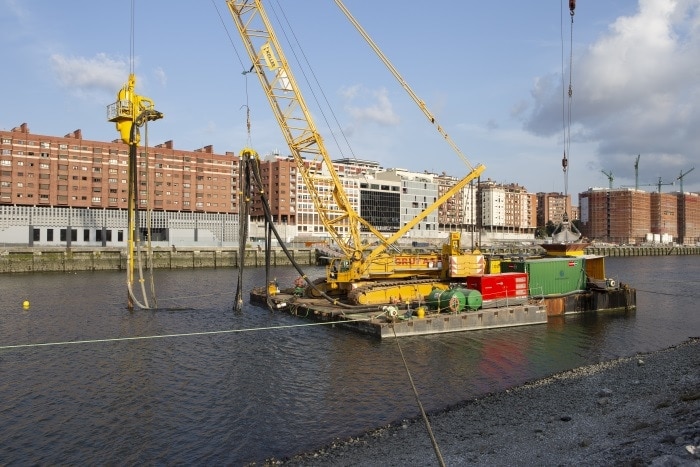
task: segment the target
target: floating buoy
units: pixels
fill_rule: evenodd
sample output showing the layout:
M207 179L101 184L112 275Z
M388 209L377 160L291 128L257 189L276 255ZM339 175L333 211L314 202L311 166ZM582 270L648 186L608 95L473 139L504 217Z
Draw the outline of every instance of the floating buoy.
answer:
M28 300L24 300L22 304L22 305L24 309L28 309L30 306L30 302Z

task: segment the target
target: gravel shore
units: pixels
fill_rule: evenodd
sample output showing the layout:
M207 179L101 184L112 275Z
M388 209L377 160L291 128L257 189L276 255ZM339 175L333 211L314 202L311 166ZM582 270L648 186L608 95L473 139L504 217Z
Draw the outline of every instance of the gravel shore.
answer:
M700 466L700 338L693 338L677 346L659 351L600 363L565 372L515 388L468 401L447 410L428 414L430 425L438 450L434 446L422 417L389 425L350 439L339 440L320 450L281 461L269 460L270 464L298 466L439 466L441 457L445 465L496 466L516 465L559 466L575 465L598 466L616 465L631 466Z

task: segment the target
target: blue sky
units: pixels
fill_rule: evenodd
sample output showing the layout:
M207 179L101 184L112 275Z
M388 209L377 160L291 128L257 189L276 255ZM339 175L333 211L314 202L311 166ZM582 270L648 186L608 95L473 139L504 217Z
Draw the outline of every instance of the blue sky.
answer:
M607 187L610 180L601 171L612 172L614 186L635 186L634 162L639 153L639 182L645 190L655 190L657 181L674 182L681 173L698 166L683 179L684 191L700 191L700 0L634 0L578 1L573 28L573 72L569 75L570 25L567 1L480 1L436 0L428 2L345 0L346 5L472 163L483 163L487 167L483 177L505 183L519 183L531 191L566 191L561 163L564 148L563 85L573 84L568 190L577 205L577 193L592 187ZM276 150L286 155L286 146L256 77L240 73L250 65L224 0L134 0L134 63L138 93L152 99L165 118L149 125L148 136L151 146L172 139L178 149L192 150L211 144L218 154L251 146L262 155ZM98 2L87 0L0 0L0 41L3 52L3 100L0 109L0 128L7 131L26 121L32 133L62 136L80 127L86 140L113 140L118 136L105 111L129 75L132 1ZM377 161L383 166L464 176L468 170L343 15L333 1L270 0L268 9L289 23L276 29L279 37L293 34L297 43L283 46L299 83L304 86L302 70L321 85L301 89L333 158L352 157ZM294 54L306 56L310 67L293 62ZM251 133L247 135L245 105L251 110ZM342 132L349 144L336 146L334 136ZM325 96L330 106L316 105L313 96ZM339 126L326 127L324 115L337 119ZM676 186L662 186L662 191L678 191Z

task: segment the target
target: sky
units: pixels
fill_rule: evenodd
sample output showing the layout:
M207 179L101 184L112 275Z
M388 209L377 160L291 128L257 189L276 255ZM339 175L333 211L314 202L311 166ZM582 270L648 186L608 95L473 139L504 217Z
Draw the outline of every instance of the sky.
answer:
M635 163L639 155L638 180L640 189L666 192L679 191L681 173L684 191L700 192L700 0L578 0L572 25L566 0L515 1L434 0L430 2L344 0L347 7L472 164L485 164L483 176L500 183L518 183L529 191L569 193L578 205L577 194L593 187L614 187L635 187ZM0 46L3 60L0 128L7 131L26 122L32 134L62 136L80 128L84 139L110 141L119 137L112 123L106 121L106 106L114 101L132 68L136 75L136 93L152 99L165 118L148 125L149 146L172 140L177 149L194 150L211 144L219 154L252 146L259 154L290 153L255 75L246 74L251 65L224 0L119 0L107 3L88 0L0 0ZM470 171L332 1L271 0L266 5L270 17L282 19L275 29L332 158L348 157L376 161L383 167L464 176ZM569 163L568 177L563 174L561 160L566 150Z

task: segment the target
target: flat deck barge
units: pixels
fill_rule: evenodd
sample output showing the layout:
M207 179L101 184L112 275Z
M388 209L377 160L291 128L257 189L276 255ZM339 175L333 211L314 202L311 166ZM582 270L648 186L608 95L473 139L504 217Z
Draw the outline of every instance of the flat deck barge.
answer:
M524 304L450 313L438 313L425 309L423 317L417 308L409 310L404 307L396 310L394 317L387 307L379 306L374 307L362 307L358 310L331 304L326 299L301 297L285 293L279 293L269 297L272 308L297 316L323 322L333 322L340 327L381 338L428 335L434 334L547 323L547 310L544 304ZM258 305L269 306L266 288L255 288L250 294L251 302Z
M549 317L600 311L636 311L636 295L634 289L624 289L612 291L584 291L559 297L549 297L529 300L528 303L454 312L443 312L433 311L424 306L422 310L414 306L410 309L394 307L393 313L389 307L380 305L373 307L348 308L332 304L327 299L302 297L283 292L270 295L268 304L267 288L257 287L251 291L250 297L251 303L285 312L295 316L321 322L332 322L341 327L357 332L380 338L415 336L452 332L469 331L539 324L546 324Z

